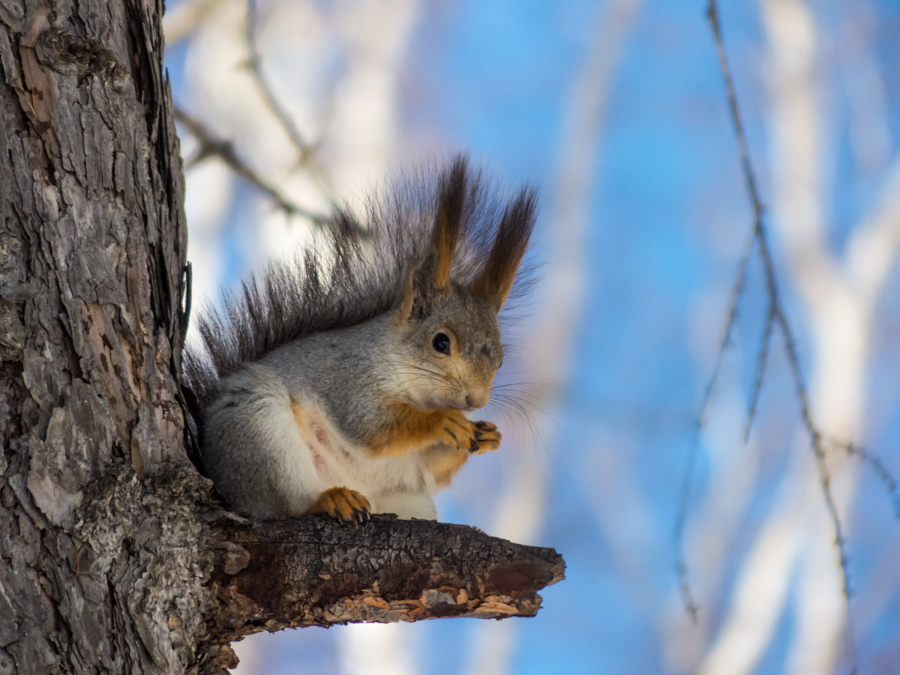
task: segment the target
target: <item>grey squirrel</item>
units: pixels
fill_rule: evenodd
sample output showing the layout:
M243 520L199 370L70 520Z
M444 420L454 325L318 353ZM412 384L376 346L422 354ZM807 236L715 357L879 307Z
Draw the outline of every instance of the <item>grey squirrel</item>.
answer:
M244 282L241 293L226 299L222 313L208 312L199 320L200 343L185 351L185 382L194 403L203 466L223 497L237 511L256 518L294 517L308 512L323 513L344 521L360 521L371 513L394 513L403 518L437 518L432 494L448 484L470 456L499 448L501 437L494 423L468 420L467 414L485 405L503 356L498 315L511 292L537 216L535 191L527 186L502 201L489 192L481 175L461 155L434 178L420 177L367 207L364 226L346 209L335 210L324 247L313 247L292 264L271 264L261 277Z

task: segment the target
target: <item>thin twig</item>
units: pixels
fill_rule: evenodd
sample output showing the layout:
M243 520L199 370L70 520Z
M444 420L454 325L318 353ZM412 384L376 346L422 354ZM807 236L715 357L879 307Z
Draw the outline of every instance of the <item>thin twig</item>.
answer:
M724 46L716 0L709 0L707 15L715 42L720 68L724 78L731 117L738 142L745 185L753 212L753 223L751 244L746 255L742 258L725 332L714 372L698 422L698 433L705 419L710 398L716 382L723 352L728 347L742 287L745 282L747 263L753 245L757 246L763 262L767 295L767 319L758 361L757 373L745 431L748 436L756 409L767 362L770 342L775 326L779 329L784 339L785 348L793 377L803 423L809 435L826 504L835 534L847 613L847 629L854 671L856 666L855 646L849 607L850 590L845 536L832 494L830 473L826 464L822 435L813 421L805 381L803 377L792 329L783 309L777 283L777 279L764 223L764 210L750 156L731 71ZM688 504L690 482L686 480L677 524L679 580L687 610L694 617L697 609L691 597L682 547L683 530ZM693 461L691 457L688 468L692 471Z
M709 408L717 386L724 355L731 344L731 337L738 318L738 306L745 285L749 260L756 241L755 233L750 237L745 251L740 260L737 277L732 292L728 312L711 378L706 388L704 398L701 404L697 424L698 431L702 430L705 426Z
M248 0L246 28L246 38L249 54L249 66L253 75L253 79L270 110L280 123L298 152L299 156L298 164L304 165L313 158L316 149L314 145L307 143L291 117L278 100L263 70L257 39L257 9L255 0Z
M746 188L752 206L754 218L753 232L764 267L768 299L767 324L761 353L767 354L772 332L770 325L777 325L783 337L804 425L809 435L827 508L835 534L835 542L838 552L847 620L847 632L853 669L856 669L855 642L849 606L850 590L846 543L841 522L834 502L829 471L826 463L821 433L813 421L805 381L803 377L792 329L782 306L766 230L763 223L764 211L751 161L730 67L724 45L716 0L709 0L707 15L714 37L721 70L724 77L731 115L739 145ZM759 391L755 391L750 415L752 416ZM761 387L762 373L757 378L757 387Z
M280 209L289 215L307 218L317 225L329 223L330 218L300 206L287 199L280 191L245 163L236 153L232 143L219 138L201 122L177 106L174 111L176 118L196 139L200 145L198 153L187 165L194 165L211 155L216 155L236 173L257 187L276 203Z
M770 307L766 320L762 339L760 352L758 356L756 374L745 426L744 435L744 442L748 443L762 388L765 372L767 368L769 349L772 333L776 323L776 316Z
M283 129L297 152L298 157L295 168L302 167L329 201L335 201L335 193L331 184L317 159L318 143L308 142L300 131L291 115L277 97L264 69L258 43L258 21L256 0L248 0L245 38L249 55L248 65L254 82L259 90L265 104Z
M699 608L694 599L690 581L688 576L689 570L687 563L682 551L682 547L679 544L679 557L676 566L683 605L685 610L690 616L692 621L695 625L699 623ZM680 523L678 529L683 531L683 523Z
M698 622L698 607L694 600L688 577L689 572L684 553L684 535L693 483L694 468L699 450L701 433L705 426L708 413L718 382L725 353L731 343L731 336L738 317L738 305L744 289L750 256L756 241L755 232L749 241L745 251L740 260L738 274L732 290L727 317L717 353L712 375L707 385L696 422L694 439L690 449L681 488L674 535L677 553L676 567L684 607L694 622Z
M863 461L871 466L876 475L883 483L891 498L894 511L895 518L900 519L900 493L897 481L879 458L868 452L865 448L848 443L842 443L830 441L831 444L843 449L849 454L857 456Z

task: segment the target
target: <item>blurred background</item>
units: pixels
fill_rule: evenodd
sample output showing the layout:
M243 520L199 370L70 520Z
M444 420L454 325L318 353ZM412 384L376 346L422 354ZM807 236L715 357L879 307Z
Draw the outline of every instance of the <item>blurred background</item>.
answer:
M484 414L504 431L504 447L469 464L437 502L443 520L475 525L496 536L558 549L568 561L567 580L544 591L544 606L536 619L493 622L470 620L302 629L254 636L236 645L242 673L725 673L834 673L900 673L900 506L893 477L900 477L900 155L900 5L894 0L750 0L721 3L723 29L762 199L783 306L793 329L815 424L827 439L823 455L848 557L849 603L845 597L835 535L780 332L772 334L756 419L744 438L766 328L767 288L760 257L753 251L713 396L697 429L754 222L704 0L573 0L566 2L459 0L169 0L166 19L167 63L181 123L195 308L271 256L287 254L310 237L309 213L326 213L330 199L353 203L392 172L467 151L504 187L532 180L543 197L534 255L543 265L541 285L504 335L511 348L500 378L516 392L523 411L493 405ZM686 610L677 568L682 548L697 621ZM877 467L846 451L848 441L881 459ZM675 533L681 510L687 510L681 548Z

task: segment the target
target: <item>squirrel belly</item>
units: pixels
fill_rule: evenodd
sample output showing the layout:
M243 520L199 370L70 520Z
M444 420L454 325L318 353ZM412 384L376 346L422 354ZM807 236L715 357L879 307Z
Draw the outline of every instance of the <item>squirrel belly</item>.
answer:
M339 431L322 405L312 397L299 398L296 389L293 394L277 372L262 364L251 364L222 381L219 397L205 410L206 435L204 461L211 478L225 498L236 510L255 518L295 517L309 511L319 495L333 488L346 488L367 497L370 513L394 513L403 518L436 519L432 494L436 487L420 453L411 452L398 456L374 457Z

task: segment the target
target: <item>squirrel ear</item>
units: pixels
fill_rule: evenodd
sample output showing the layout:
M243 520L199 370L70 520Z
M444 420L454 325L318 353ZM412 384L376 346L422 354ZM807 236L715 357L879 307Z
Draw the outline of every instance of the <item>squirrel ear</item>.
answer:
M482 271L470 286L470 293L486 301L499 313L503 306L513 285L520 262L528 246L529 240L535 224L536 214L536 194L535 189L525 186L505 210L487 261Z
M404 285L404 294L400 305L396 312L394 317L398 327L403 328L407 324L412 312L416 298L416 294L413 281L417 270L415 267L411 267L407 273Z

